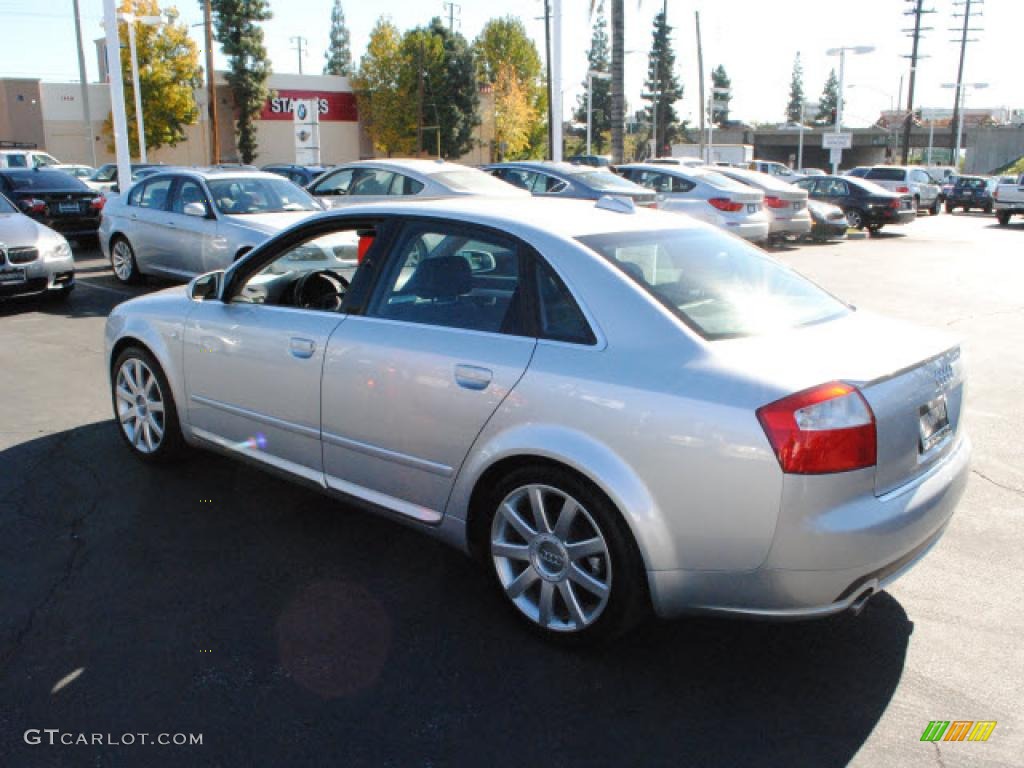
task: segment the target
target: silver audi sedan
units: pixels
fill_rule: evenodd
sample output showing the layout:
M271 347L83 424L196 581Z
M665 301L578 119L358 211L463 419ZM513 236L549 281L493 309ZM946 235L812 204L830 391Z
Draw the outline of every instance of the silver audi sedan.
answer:
M224 268L270 236L323 209L320 204L294 183L275 174L221 169L168 169L141 179L126 193L109 198L103 210L99 231L99 241L104 255L110 259L115 276L124 283L137 283L147 275L184 280L215 269Z
M0 298L28 295L40 295L58 300L66 299L75 288L75 267L71 248L65 237L22 213L5 195L0 195Z
M131 452L144 461L169 461L190 446L220 451L358 502L477 556L512 611L544 635L574 643L625 631L650 609L663 618L703 611L787 620L855 610L919 560L941 537L967 482L970 445L961 422L966 374L958 345L943 334L857 311L755 247L701 222L607 198L597 202L471 199L375 204L318 214L261 245L227 269L117 306L108 318L105 338L115 425ZM337 247L357 236L357 255Z

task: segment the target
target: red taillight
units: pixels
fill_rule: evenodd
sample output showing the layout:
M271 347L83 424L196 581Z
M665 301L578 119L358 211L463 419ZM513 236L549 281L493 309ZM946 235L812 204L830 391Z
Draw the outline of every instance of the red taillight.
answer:
M895 210L899 209L901 205L900 199L894 198L889 203L888 207Z
M896 188L896 192L898 193L905 194L910 192L910 191L909 187L905 186L900 186Z
M42 214L46 212L46 203L41 200L33 198L26 198L21 201L21 207L26 213L35 214Z
M726 212L737 212L743 210L743 205L726 198L710 198L707 202L717 209Z
M89 205L92 210L102 210L106 201L106 197L100 196L91 200Z
M793 474L819 474L841 472L875 466L877 457L875 417L867 402L856 388L840 382L831 382L787 397L758 409L757 416L775 452L783 472Z
M360 265L364 259L366 254L374 242L374 234L368 235L360 235L359 237L357 251L357 261Z
M777 209L785 208L789 206L789 201L783 200L776 196L765 196L764 203L768 208Z

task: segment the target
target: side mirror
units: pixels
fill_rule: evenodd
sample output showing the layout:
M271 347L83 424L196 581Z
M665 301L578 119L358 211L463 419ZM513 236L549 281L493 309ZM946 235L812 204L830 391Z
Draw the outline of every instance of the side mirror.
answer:
M207 210L205 204L198 202L189 202L184 205L183 210L184 215L202 218L207 217Z
M193 301L201 301L218 298L222 279L224 274L224 270L219 270L213 272L207 273L196 278L191 281L188 286L188 294Z

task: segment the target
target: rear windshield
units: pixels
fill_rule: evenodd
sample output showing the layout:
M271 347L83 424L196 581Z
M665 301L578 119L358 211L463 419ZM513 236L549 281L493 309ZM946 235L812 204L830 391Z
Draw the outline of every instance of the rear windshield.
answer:
M507 195L510 190L510 185L482 171L467 169L468 170L449 171L432 174L431 178L443 185L457 192L477 194L496 194Z
M45 191L89 191L88 187L75 177L67 173L56 171L35 170L8 174L7 177L13 189L23 190L30 189Z
M830 320L849 313L848 307L805 278L743 241L711 230L686 229L645 232L622 232L580 237L580 241L608 260L632 280L708 340L758 335Z
M620 191L626 193L648 193L647 189L607 171L593 171L574 174L575 178L588 187L601 191Z
M905 173L904 169L896 168L873 168L866 173L866 178L873 180L890 181L903 181L905 177Z
M987 180L979 178L959 178L956 183L955 186L959 188L976 189L984 189L987 185Z

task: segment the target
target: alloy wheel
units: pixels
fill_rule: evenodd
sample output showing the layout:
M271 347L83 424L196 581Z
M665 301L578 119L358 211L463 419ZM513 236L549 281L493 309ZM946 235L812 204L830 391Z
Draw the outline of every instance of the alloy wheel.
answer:
M143 454L151 454L159 448L166 428L164 399L157 377L147 364L138 358L131 357L122 364L117 374L114 387L117 415L122 430L133 448Z
M847 218L849 226L856 229L860 229L863 225L863 221L860 212L855 210L851 210L847 212Z
M544 629L559 632L578 632L593 624L606 608L612 589L612 571L609 547L599 526L579 501L563 491L549 485L531 484L517 488L507 495L498 507L491 528L490 549L496 572L504 592L522 614Z
M111 253L112 266L116 276L122 281L126 282L130 280L134 271L133 256L130 245L124 240L118 239L113 245Z

